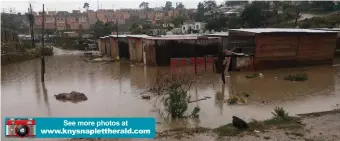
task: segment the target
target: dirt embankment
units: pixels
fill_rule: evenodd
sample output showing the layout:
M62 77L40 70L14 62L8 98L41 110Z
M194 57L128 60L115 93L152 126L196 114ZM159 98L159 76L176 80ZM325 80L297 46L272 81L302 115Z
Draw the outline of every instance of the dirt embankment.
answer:
M213 130L204 128L188 129L180 129L162 132L163 133L157 133L157 137L154 139L72 139L69 141L127 141L142 140L147 141L151 140L164 141L179 141L177 140L186 141L256 141L323 141L339 141L340 137L340 110L336 110L334 111L306 114L301 115L293 120L286 121L284 122L276 120L268 120L261 122L254 123L254 122L250 124L251 129L248 131L239 132L229 125L222 126ZM264 125L259 125L262 123Z

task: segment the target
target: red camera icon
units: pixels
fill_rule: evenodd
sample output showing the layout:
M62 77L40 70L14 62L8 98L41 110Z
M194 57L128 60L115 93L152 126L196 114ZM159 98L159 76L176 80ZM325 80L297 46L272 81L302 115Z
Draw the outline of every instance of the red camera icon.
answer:
M7 120L6 121L6 130L5 128L6 133L6 137L35 137L36 133L35 131L36 127L36 123L35 120L30 118L26 119L18 119L12 118Z

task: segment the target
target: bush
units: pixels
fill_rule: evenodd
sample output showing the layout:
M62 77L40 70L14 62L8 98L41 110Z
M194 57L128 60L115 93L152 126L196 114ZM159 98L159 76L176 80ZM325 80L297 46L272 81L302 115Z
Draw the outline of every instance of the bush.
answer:
M306 73L300 73L293 75L289 75L285 77L284 76L284 80L295 81L304 81L308 80L308 74Z
M178 85L172 85L167 92L168 93L168 97L166 98L164 103L165 109L172 118L183 118L186 111L188 107L187 98L187 93L184 91L180 89Z
M238 102L239 98L237 96L233 96L229 99L228 100L228 104L236 104Z
M252 78L259 77L261 75L258 73L254 73L250 75L245 76L247 77L245 78Z
M191 117L196 118L200 117L199 116L198 114L200 111L200 106L199 108L198 106L194 108L191 114Z
M274 112L271 113L273 114L274 118L287 119L289 117L287 112L281 107L275 107Z
M154 86L152 86L149 90L149 92L156 94L158 100L159 98L163 100L163 104L166 112L168 116L170 116L172 119L188 117L185 114L188 108L188 92L195 80L194 78L189 76L190 75L183 74L171 73L170 75L168 74L163 74L156 77L156 81ZM200 111L199 107L195 107L190 116L193 117L198 117L198 112Z

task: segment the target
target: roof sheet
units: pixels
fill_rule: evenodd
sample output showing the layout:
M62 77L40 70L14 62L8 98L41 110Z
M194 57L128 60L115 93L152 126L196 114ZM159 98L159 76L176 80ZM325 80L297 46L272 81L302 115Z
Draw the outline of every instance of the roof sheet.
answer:
M340 28L315 28L315 30L320 30L333 31L338 31L336 32L340 31Z
M208 36L222 36L220 37L224 36L228 36L230 34L227 32L215 32L217 33L209 34L205 34Z
M141 35L127 35L127 37L140 38L150 37L150 36L143 34Z
M281 32L290 33L336 33L333 31L317 30L307 29L303 29L287 28L256 28L252 29L230 29L230 31L239 31L255 33L273 33L278 32L283 33Z
M199 36L174 36L170 37L148 37L144 39L157 40L195 40L199 39ZM218 37L208 37L208 39L218 39Z
M118 38L126 38L128 36L126 35L118 35ZM109 35L110 37L117 38L117 35Z

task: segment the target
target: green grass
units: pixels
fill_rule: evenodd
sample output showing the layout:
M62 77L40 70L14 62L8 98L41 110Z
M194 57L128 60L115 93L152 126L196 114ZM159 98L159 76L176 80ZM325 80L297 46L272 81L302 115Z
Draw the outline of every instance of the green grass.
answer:
M275 127L279 128L280 129L287 129L291 130L302 129L304 126L305 125L301 123L301 119L296 117L289 117L284 119L282 118L274 118L262 121L253 120L253 121L248 123L249 127L248 132L251 133L255 130L257 130L263 132L267 129L269 129ZM247 132L247 131L243 131L236 128L231 124L227 124L214 129L213 132L217 133L220 136L235 136L240 134L243 132Z
M255 78L261 76L257 73L252 73L254 74L247 75L246 78Z
M289 75L285 77L284 76L284 80L295 81L304 81L308 80L308 74L304 72L300 72L302 73L298 73L294 75Z

